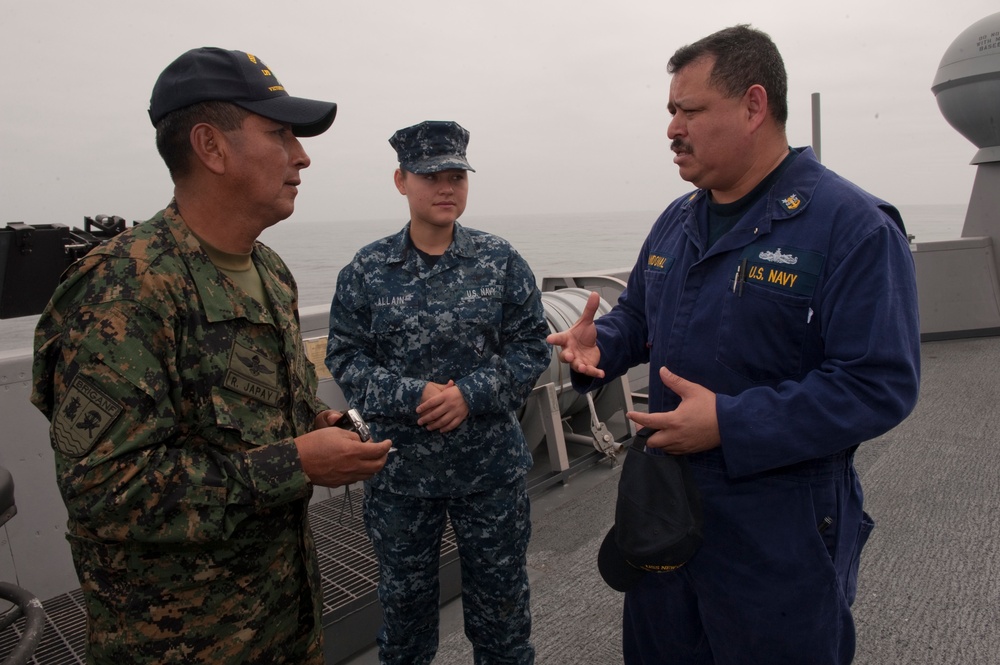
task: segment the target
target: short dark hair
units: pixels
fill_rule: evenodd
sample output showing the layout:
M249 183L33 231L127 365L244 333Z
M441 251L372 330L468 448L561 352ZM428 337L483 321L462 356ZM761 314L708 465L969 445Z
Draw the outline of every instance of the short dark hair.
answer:
M715 61L709 83L730 97L740 97L753 85L761 85L767 92L769 111L782 128L786 125L788 115L787 92L787 75L782 58L776 46L767 34L748 25L742 24L721 30L677 50L668 62L667 71L672 74L703 57L714 57Z
M191 164L192 148L190 142L190 132L195 125L203 122L212 125L222 131L233 131L241 128L243 121L251 112L232 103L219 101L206 101L187 106L167 114L156 124L156 146L167 167L172 179L175 181L189 172Z

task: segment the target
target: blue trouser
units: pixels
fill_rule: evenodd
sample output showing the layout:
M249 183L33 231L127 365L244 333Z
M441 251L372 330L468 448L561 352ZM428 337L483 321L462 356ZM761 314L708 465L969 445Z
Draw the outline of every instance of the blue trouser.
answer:
M526 553L531 530L529 501L523 479L506 486L458 498L422 498L366 488L364 507L366 527L374 548L380 575L378 593L385 618L377 639L381 664L419 665L431 662L437 650L439 621L439 563L442 534L449 516L460 556L465 634L472 644L476 665L508 664L527 665L534 662L534 649L530 641L531 623Z
M850 608L855 596L858 558L874 524L862 509L862 495L850 452L745 479L729 480L718 456L692 456L691 468L702 495L704 507L704 544L691 560L675 572L646 574L637 587L625 595L623 623L623 654L627 665L729 665L778 664L842 665L852 662L855 648L855 633Z

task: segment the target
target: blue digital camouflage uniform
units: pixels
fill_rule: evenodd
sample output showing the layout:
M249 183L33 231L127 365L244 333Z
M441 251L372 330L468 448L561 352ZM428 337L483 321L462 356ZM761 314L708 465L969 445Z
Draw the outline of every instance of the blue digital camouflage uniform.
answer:
M380 565L379 593L386 619L378 640L383 663L428 663L434 656L438 637L438 556L446 509L450 514L462 562L466 633L473 644L477 663L533 663L527 578L525 564L530 525L524 478L532 459L515 414L552 358L540 296L530 267L504 239L455 224L453 243L432 268L427 266L409 241L409 228L362 248L339 275L332 305L327 363L350 404L364 413L377 439L391 438L397 448L382 471L366 483L366 521ZM416 410L427 382L445 383L453 378L469 406L469 416L456 430L443 434L418 426Z
M32 401L50 420L58 483L69 513L68 537L87 606L89 658L102 663L323 663L319 572L306 513L312 488L301 467L293 438L307 432L324 406L315 396L315 370L304 354L298 325L296 286L286 266L274 252L257 242L252 255L271 306L263 307L217 270L172 205L151 220L124 232L79 261L68 271L38 323Z

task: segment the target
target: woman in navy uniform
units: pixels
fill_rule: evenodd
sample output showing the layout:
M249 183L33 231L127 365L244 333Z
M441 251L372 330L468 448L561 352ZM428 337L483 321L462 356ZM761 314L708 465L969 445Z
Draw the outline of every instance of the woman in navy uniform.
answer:
M551 357L540 294L528 264L504 239L457 224L465 208L468 190L467 131L455 122L428 121L397 131L390 140L400 159L393 182L409 203L410 221L400 232L364 247L340 273L332 305L327 364L352 407L361 411L377 437L391 437L397 447L383 471L365 485L365 521L380 566L379 594L385 617L378 638L381 663L431 663L438 645L438 576L441 535L450 516L461 559L465 631L473 645L476 663L533 663L526 554L531 527L525 477L532 460L516 415Z

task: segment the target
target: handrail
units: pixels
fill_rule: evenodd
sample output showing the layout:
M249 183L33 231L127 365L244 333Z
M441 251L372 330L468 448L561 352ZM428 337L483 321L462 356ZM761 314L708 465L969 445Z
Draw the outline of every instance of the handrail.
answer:
M43 634L45 622L45 613L41 603L34 595L22 588L10 583L0 582L0 599L13 603L12 607L0 617L0 634L24 615L25 621L24 631L17 643L0 665L23 665L30 660ZM14 499L14 483L12 475L6 468L0 466L0 527L15 515L17 511Z
M24 615L25 619L24 631L17 644L11 651L1 665L24 665L29 662L43 634L46 616L42 604L34 595L18 586L0 581L0 599L14 603L13 607L6 613L0 622L0 633Z

